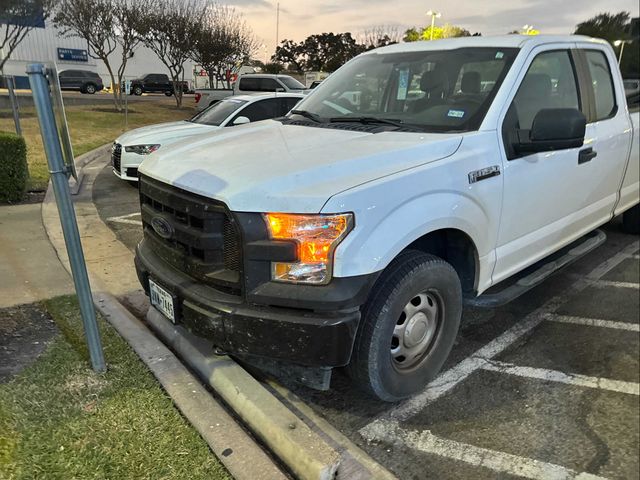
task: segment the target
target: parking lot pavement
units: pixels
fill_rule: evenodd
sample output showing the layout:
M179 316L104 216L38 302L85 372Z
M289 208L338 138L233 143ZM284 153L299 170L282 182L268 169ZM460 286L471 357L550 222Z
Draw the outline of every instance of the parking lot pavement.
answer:
M505 307L485 310L465 309L458 341L440 376L423 393L403 403L392 405L372 401L352 389L341 371L335 373L330 392L318 392L281 380L286 386L375 459L404 479L436 478L440 479L593 478L631 479L639 477L640 409L639 399L640 311L640 250L638 237L622 234L616 220L603 228L609 237L604 245ZM131 250L141 236L136 190L115 177L107 167L96 180L93 199L101 216Z

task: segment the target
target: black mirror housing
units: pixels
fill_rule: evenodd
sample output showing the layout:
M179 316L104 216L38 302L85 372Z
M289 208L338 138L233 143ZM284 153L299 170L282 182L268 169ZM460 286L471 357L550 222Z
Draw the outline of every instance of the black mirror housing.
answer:
M518 130L518 142L514 146L516 151L520 153L531 153L555 150L578 148L583 146L586 128L586 118L582 112L573 108L552 108L539 110L534 119L531 130Z

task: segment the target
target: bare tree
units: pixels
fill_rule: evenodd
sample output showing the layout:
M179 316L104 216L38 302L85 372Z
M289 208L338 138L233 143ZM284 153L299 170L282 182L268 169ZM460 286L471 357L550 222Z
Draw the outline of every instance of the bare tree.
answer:
M379 25L377 26L373 26L365 30L359 35L357 39L359 43L365 46L367 50L398 43L402 40L403 35L398 26L392 25Z
M250 56L257 50L258 43L256 38L239 13L234 8L214 3L207 6L204 17L200 20L197 38L190 57L208 73L211 89L220 82L224 83L230 89L231 79L229 73L238 65L249 60Z
M16 48L24 39L29 32L37 27L44 27L44 23L49 17L52 10L53 0L0 0L0 73L3 69L4 65Z
M167 67L172 78L177 107L182 107L182 81L184 77L184 63L190 59L195 48L200 30L199 24L206 13L206 6L198 0L156 0L147 7L144 20L138 28L138 32L143 39L144 45L155 53L163 64Z
M83 38L89 46L89 55L93 58L100 59L105 65L110 76L112 91L114 98L114 103L117 110L122 110L122 98L121 85L128 60L142 40L137 33L137 26L142 21L146 0L61 0L58 6L58 10L54 18L54 22L64 35ZM120 46L120 63L116 70L111 58L117 51Z

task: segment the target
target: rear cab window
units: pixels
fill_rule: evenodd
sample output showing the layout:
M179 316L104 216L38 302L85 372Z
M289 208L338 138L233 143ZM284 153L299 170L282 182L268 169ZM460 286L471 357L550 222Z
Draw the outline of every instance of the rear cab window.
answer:
M614 117L617 111L613 78L609 63L604 52L597 50L584 50L587 66L590 74L594 96L595 110L595 121L605 120Z

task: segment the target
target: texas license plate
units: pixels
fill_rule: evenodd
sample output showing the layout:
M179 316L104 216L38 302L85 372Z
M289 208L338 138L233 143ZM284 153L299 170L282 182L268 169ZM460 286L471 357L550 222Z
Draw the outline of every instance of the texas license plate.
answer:
M151 279L149 279L150 298L151 304L155 307L172 322L175 323L176 320L175 315L174 298L172 294L160 286Z

